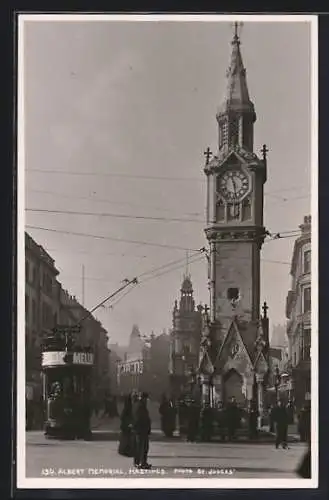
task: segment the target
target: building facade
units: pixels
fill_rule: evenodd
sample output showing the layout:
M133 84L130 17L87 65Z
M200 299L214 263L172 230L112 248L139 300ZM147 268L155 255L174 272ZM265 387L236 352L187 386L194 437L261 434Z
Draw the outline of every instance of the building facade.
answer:
M270 339L270 343L272 347L288 347L288 341L286 325L284 324L277 324L273 325L271 334Z
M267 355L268 345L268 329L267 304L263 309L263 317L260 310L260 254L266 231L263 225L264 187L267 176L267 147L263 146L260 157L254 151L254 125L256 118L254 105L250 99L240 48L240 40L236 30L232 42L231 62L227 74L227 88L225 97L216 115L218 126L218 152L213 156L209 149L205 152L206 158L205 172L207 180L207 226L205 231L209 246L209 268L210 312L205 310L199 369L202 383L202 396L204 404L216 405L219 401L225 404L233 395L243 408L254 401L258 406L259 414L263 414L265 388L269 368Z
M152 400L156 401L160 399L162 393L168 393L169 387L169 377L168 373L169 355L169 347L170 337L165 332L157 336L152 333L149 337L142 336L137 325L134 325L131 332L128 345L122 359L117 362L117 387L120 395L128 394L134 391L142 392L143 391L147 392Z
M147 352L148 348L145 341L142 337L138 326L134 324L129 338L129 342L123 355L123 359L117 363L117 384L120 395L128 394L135 390L140 391L144 391L145 368L144 364L147 359Z
M59 318L59 291L58 284L56 279L59 273L55 266L55 262L42 246L39 245L25 232L25 326L26 378L27 398L38 400L42 394L41 365L41 346L43 337L49 334Z
M83 317L84 319L81 323L81 330L75 340L76 344L89 349L94 353L94 367L92 372L91 389L94 400L100 403L104 401L106 395L109 391L110 385L109 350L107 346L108 340L107 332L99 321L82 306L75 297L71 295L61 287L60 294L60 303L59 316L60 320L59 324L66 325L76 325Z
M292 370L293 390L296 407L302 406L306 399L310 399L311 389L311 216L305 216L303 222L300 226L301 234L296 240L294 244L291 266L291 288L288 293L286 302L287 334L289 342L289 358Z
M170 336L170 345L169 368L171 393L176 398L183 394L191 392L194 381L195 374L198 368L201 335L202 315L201 317L202 306L196 307L193 295L193 287L191 277L186 274L181 285L180 296L180 301L175 301L173 312L173 327Z

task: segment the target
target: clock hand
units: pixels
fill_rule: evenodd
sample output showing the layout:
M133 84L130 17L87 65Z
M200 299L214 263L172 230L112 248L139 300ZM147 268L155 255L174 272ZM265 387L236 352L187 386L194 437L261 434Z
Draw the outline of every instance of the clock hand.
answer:
M236 185L234 180L232 177L232 181L234 192L235 197L236 195Z

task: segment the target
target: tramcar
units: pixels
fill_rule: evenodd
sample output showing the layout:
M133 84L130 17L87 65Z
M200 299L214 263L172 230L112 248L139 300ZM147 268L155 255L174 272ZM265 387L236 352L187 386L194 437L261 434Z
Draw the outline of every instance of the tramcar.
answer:
M56 328L52 336L48 338L43 348L42 357L43 387L43 397L45 405L45 418L44 429L46 438L71 439L82 439L89 440L92 436L90 423L91 413L91 398L90 389L92 369L94 364L94 355L90 349L76 345L72 338L72 334L69 329L60 329Z

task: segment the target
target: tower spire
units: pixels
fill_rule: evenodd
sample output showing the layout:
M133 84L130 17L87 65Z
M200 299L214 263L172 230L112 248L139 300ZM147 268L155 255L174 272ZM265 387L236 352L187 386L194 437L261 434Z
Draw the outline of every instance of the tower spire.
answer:
M230 63L227 72L227 83L223 100L216 116L219 127L219 149L223 148L225 149L237 146L242 146L251 152L253 149L253 124L256 120L256 116L253 103L250 99L246 76L246 70L243 63L240 47L241 43L240 36L242 23L236 22L232 25L234 29L231 44L232 45Z
M253 107L249 97L249 93L246 78L246 71L243 62L240 48L241 42L239 34L239 27L241 32L242 23L236 22L234 24L234 35L231 44L232 48L230 64L227 73L227 86L226 93L223 104L230 108L235 108L240 109L246 107Z

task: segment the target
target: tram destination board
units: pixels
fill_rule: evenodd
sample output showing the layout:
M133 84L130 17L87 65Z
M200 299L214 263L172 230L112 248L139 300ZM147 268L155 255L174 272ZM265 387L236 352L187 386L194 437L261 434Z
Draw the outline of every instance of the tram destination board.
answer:
M81 325L72 325L74 326L66 325L57 325L57 326L52 329L54 330L52 330L54 334L77 334L81 332Z

